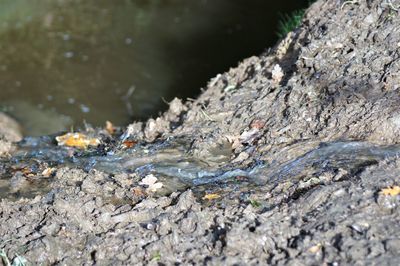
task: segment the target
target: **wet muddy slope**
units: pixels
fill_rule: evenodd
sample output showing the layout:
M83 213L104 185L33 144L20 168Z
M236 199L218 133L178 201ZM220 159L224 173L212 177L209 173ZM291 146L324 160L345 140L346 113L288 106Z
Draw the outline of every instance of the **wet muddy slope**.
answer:
M192 158L219 167L218 152L229 147L229 164L241 169L255 169L262 164L262 171L255 175L240 176L158 197L144 197L132 189L138 180L134 173L106 173L96 170L86 172L80 169L62 168L55 173L50 192L42 196L16 201L2 200L0 204L0 246L11 260L18 254L32 263L55 264L160 264L244 265L267 264L314 265L356 265L373 264L396 265L400 256L400 187L400 162L397 144L400 139L400 73L400 20L398 8L400 1L346 1L329 0L315 2L307 12L301 27L263 55L247 59L228 72L211 79L201 96L193 102L182 103L178 100L173 101L168 112L156 119L130 125L123 138L151 142L167 139L186 139L190 144L188 151ZM207 193L221 196L212 200L202 198ZM3 138L3 146L9 142Z

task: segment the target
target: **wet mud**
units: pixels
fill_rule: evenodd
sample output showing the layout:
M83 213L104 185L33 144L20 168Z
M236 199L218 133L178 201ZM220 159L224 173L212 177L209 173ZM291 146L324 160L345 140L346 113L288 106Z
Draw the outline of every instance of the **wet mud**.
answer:
M28 140L15 144L3 133L2 141L11 147L2 153L2 192L5 196L0 203L0 247L9 258L22 258L34 264L151 264L254 265L259 264L322 265L397 265L400 252L399 183L400 164L399 59L398 50L400 46L398 1L317 1L306 13L302 26L264 54L244 60L239 66L212 78L197 100L185 102L176 99L170 103L170 109L158 118L132 124L115 136L108 136L100 129L90 132L102 139L102 146L84 152L57 146L53 136ZM165 186L159 191L149 193L139 183L148 175L156 176ZM46 178L46 191L41 190L29 195L36 179L44 182L45 169L56 168ZM128 148L122 146L125 141L136 144Z

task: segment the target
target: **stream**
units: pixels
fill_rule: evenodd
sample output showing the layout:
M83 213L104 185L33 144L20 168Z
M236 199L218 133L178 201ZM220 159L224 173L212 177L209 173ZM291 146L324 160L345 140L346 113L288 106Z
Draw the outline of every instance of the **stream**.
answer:
M43 175L44 170L51 167L57 168L64 167L77 168L89 172L93 170L97 170L113 175L121 173L135 174L139 179L152 174L168 186L172 192L183 188L231 181L238 177L248 178L250 182L259 185L270 183L277 183L285 181L298 182L305 178L318 177L327 172L336 174L340 172L347 174L355 174L367 166L375 164L382 160L400 155L400 145L378 146L367 142L347 141L327 143L321 143L317 148L313 149L294 159L286 161L278 160L266 161L256 158L251 165L243 166L231 163L229 159L230 151L226 150L226 159L215 163L210 163L215 158L209 157L210 162L197 158L191 154L189 141L184 139L171 139L150 144L138 143L133 148L124 150L116 149L105 152L96 150L88 151L82 151L67 147L55 145L54 137L49 136L26 138L20 142L18 149L9 160L1 159L0 197L29 197L46 192L53 177ZM29 184L29 189L20 191L21 184ZM221 153L214 155L220 157Z

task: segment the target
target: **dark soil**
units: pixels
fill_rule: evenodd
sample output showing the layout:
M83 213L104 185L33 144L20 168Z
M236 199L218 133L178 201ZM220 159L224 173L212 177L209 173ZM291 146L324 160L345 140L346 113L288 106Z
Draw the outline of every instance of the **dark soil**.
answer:
M18 254L34 264L166 264L241 265L268 264L314 265L369 264L397 265L400 255L400 195L385 195L381 189L400 184L400 160L398 156L372 157L359 154L357 163L350 154L348 164L335 164L323 161L293 173L282 171L274 178L265 175L255 182L223 182L195 187L166 196L139 198L132 190L134 180L130 174L107 174L93 170L88 173L79 169L62 168L57 171L49 193L33 198L16 201L4 200L0 203L0 223L1 247L11 259ZM297 158L311 158L310 152L327 142L344 141L359 141L384 147L400 143L400 86L400 19L397 8L400 1L328 1L317 1L307 12L301 28L290 34L279 45L260 56L247 59L237 67L212 79L200 97L193 102L182 104L177 100L171 103L170 110L159 118L129 125L124 137L148 142L176 137L192 140L190 152L194 158L206 161L220 148L228 143L232 148L231 163L241 168L250 167L261 161L269 165L283 165ZM212 200L203 200L204 193L217 193L222 197ZM280 77L277 64L285 75ZM339 147L335 152L340 155L342 151Z

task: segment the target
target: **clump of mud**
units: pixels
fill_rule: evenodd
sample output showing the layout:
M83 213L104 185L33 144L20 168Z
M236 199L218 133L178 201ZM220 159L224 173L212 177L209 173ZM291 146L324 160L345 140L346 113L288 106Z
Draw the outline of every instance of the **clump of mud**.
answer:
M400 224L399 213L400 192L399 185L400 164L398 153L400 130L398 102L400 78L398 49L400 44L398 6L400 2L368 1L317 1L307 12L301 27L263 55L247 59L237 67L212 79L200 97L193 102L183 103L175 100L163 116L145 123L133 123L114 143L116 148L99 157L106 158L120 154L119 144L129 140L143 144L142 148L123 156L122 165L132 171L106 171L100 167L87 169L80 164L60 168L52 176L48 192L30 199L4 200L0 203L0 233L4 242L0 244L9 258L20 256L33 263L90 264L228 264L395 264L399 255ZM170 155L168 166L180 165L175 171L178 178L184 164L195 169L212 169L211 178L238 170L243 171L201 183L190 183L166 194L143 194L136 188L142 177L139 168L145 165L145 171L161 176L160 163L166 162ZM162 144L184 139L181 145L171 147L181 153L164 155L170 147ZM152 161L152 147L163 147L155 149L153 156L162 154L164 159ZM138 158L146 160L147 164L138 164ZM145 149L150 155L140 155Z

